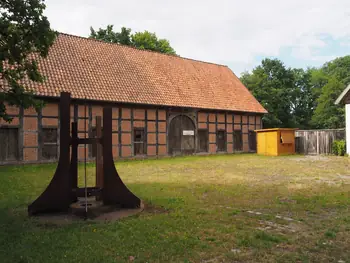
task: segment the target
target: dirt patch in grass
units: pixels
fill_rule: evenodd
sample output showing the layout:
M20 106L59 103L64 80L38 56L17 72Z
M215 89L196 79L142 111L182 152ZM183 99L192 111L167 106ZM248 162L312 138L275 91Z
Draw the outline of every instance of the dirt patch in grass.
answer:
M87 221L92 222L108 222L115 221L139 214L143 211L143 207L135 209L118 209L97 215L88 215L87 219L83 214L81 215L76 215L71 212L66 213L52 214L48 214L38 215L33 218L41 225L46 227L49 226L54 226L65 225L74 223Z
M144 204L144 208L143 212L145 213L152 214L168 214L170 211L170 209L167 209L161 206L158 206L147 203Z
M76 222L81 222L85 220L92 222L111 222L127 218L128 217L139 215L141 213L145 213L151 215L161 214L165 213L169 213L169 209L165 209L164 207L148 204L142 203L140 208L130 209L112 209L110 208L104 212L96 212L92 215L93 211L89 211L88 218L85 218L84 213L78 215L71 211L67 213L60 213L44 214L38 215L33 217L39 224L45 227L51 227L70 224Z
M289 158L294 161L312 162L319 161L327 162L332 160L333 159L337 157L331 157L319 155L304 155L306 156L296 157L287 157L285 158Z

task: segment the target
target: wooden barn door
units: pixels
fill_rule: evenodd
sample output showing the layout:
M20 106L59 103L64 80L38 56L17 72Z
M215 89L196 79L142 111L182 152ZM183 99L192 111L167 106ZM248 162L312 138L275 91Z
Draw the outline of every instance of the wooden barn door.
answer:
M198 148L199 152L208 152L209 149L208 148L209 137L208 130L206 129L199 129L198 132Z
M171 121L169 129L168 138L169 154L174 155L189 154L193 154L195 151L195 127L193 121L189 117L182 115L174 117Z
M217 151L220 152L225 152L226 150L226 135L225 131L221 130L217 131L217 137L216 135L217 141Z
M254 152L258 151L257 150L257 143L256 132L255 132L251 130L248 133L249 150L249 151Z
M18 160L19 153L18 148L18 128L6 127L2 127L0 130L0 162L3 161L13 161Z

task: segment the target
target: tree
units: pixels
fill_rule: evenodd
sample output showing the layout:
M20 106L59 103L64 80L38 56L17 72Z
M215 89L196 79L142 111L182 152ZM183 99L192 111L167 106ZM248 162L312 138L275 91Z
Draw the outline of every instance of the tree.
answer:
M90 35L89 37L107 42L114 43L131 46L141 49L150 50L158 52L167 54L176 55L175 51L170 45L169 41L165 39L158 39L155 33L152 33L148 31L141 32L137 32L131 35L131 29L122 27L120 32L113 31L113 25L107 25L106 29L100 28L97 31L90 27Z
M323 72L329 76L334 76L337 80L341 81L344 85L350 84L350 55L342 57L341 57L329 62L325 63L321 69Z
M241 80L263 106L267 109L269 113L263 117L264 127L296 127L295 119L293 116L294 104L296 95L294 91L294 75L292 69L286 68L282 62L276 59L273 60L269 59L264 59L260 65L253 69L252 73L243 73Z
M131 29L123 27L121 28L121 33L116 33L117 37L119 40L119 44L126 45L132 45L131 38Z
M340 94L344 88L344 84L340 81L334 77L330 77L326 85L322 87L322 91L320 96L317 100L317 106L315 110L314 114L312 118L312 123L314 127L319 129L323 128L341 128L345 127L345 114L344 106L340 105L335 105L335 101Z
M292 101L293 106L293 110L292 110L295 122L297 127L302 129L306 129L311 128L311 120L315 109L317 104L317 100L319 93L315 91L316 88L312 84L312 75L313 69L302 70L304 69L293 69L294 81L294 86L293 97L294 101Z
M38 65L36 60L37 56L46 57L48 53L49 47L53 44L56 34L50 27L49 21L43 14L45 5L43 0L0 0L0 57L1 61L0 66L0 74L1 78L0 85L0 117L7 121L12 119L7 115L5 104L27 108L32 107L39 108L43 105L39 100L35 99L34 95L26 85L24 85L22 79L27 78L32 81L42 82L44 78L38 70Z
M121 28L121 32L114 32L113 29L113 25L108 25L106 29L99 28L99 29L100 30L96 31L91 27L90 28L90 36L88 37L92 38L104 41L104 42L117 43L125 45L131 45L131 29L128 29L124 27Z
M333 105L336 99L350 82L350 56L345 56L334 60L324 64L320 69L316 69L312 71L312 84L318 96L317 102L317 106L314 112L311 123L316 128L343 128L345 125L345 113L343 105Z
M92 38L104 41L105 42L115 43L119 43L119 39L118 39L116 34L113 30L113 25L108 25L106 29L99 28L98 32L97 30L96 32L91 26L90 29L90 34L89 38Z
M167 54L176 55L176 54L175 50L171 47L169 41L165 39L158 39L155 33L151 33L147 31L143 31L145 32L138 32L132 35L132 45L140 49L145 49Z
M281 61L277 60L264 59L260 66L256 67L251 73L244 73L241 78L242 82L250 89L255 96L270 113L263 118L265 127L297 127L302 129L315 128L342 128L345 124L344 107L341 105L335 105L334 102L341 93L350 82L350 55L325 63L321 68L295 69L286 68Z

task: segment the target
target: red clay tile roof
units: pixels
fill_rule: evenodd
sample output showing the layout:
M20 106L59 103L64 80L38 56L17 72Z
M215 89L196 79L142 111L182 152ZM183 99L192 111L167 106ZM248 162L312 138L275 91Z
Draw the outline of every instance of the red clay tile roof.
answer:
M61 91L71 92L73 98L130 103L187 107L249 112L266 113L266 111L228 67L154 52L140 50L130 47L64 34L59 34L46 59L40 59L39 64L40 71L46 78L45 84L30 83L30 87L34 90L37 95L43 96L58 97Z

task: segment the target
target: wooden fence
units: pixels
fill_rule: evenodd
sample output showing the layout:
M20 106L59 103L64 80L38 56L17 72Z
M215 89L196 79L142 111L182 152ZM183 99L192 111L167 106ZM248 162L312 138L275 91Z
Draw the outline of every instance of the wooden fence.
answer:
M332 154L332 144L334 140L345 140L345 129L329 129L327 130L299 130L295 132L296 140L296 152L300 154L314 155L321 154Z

